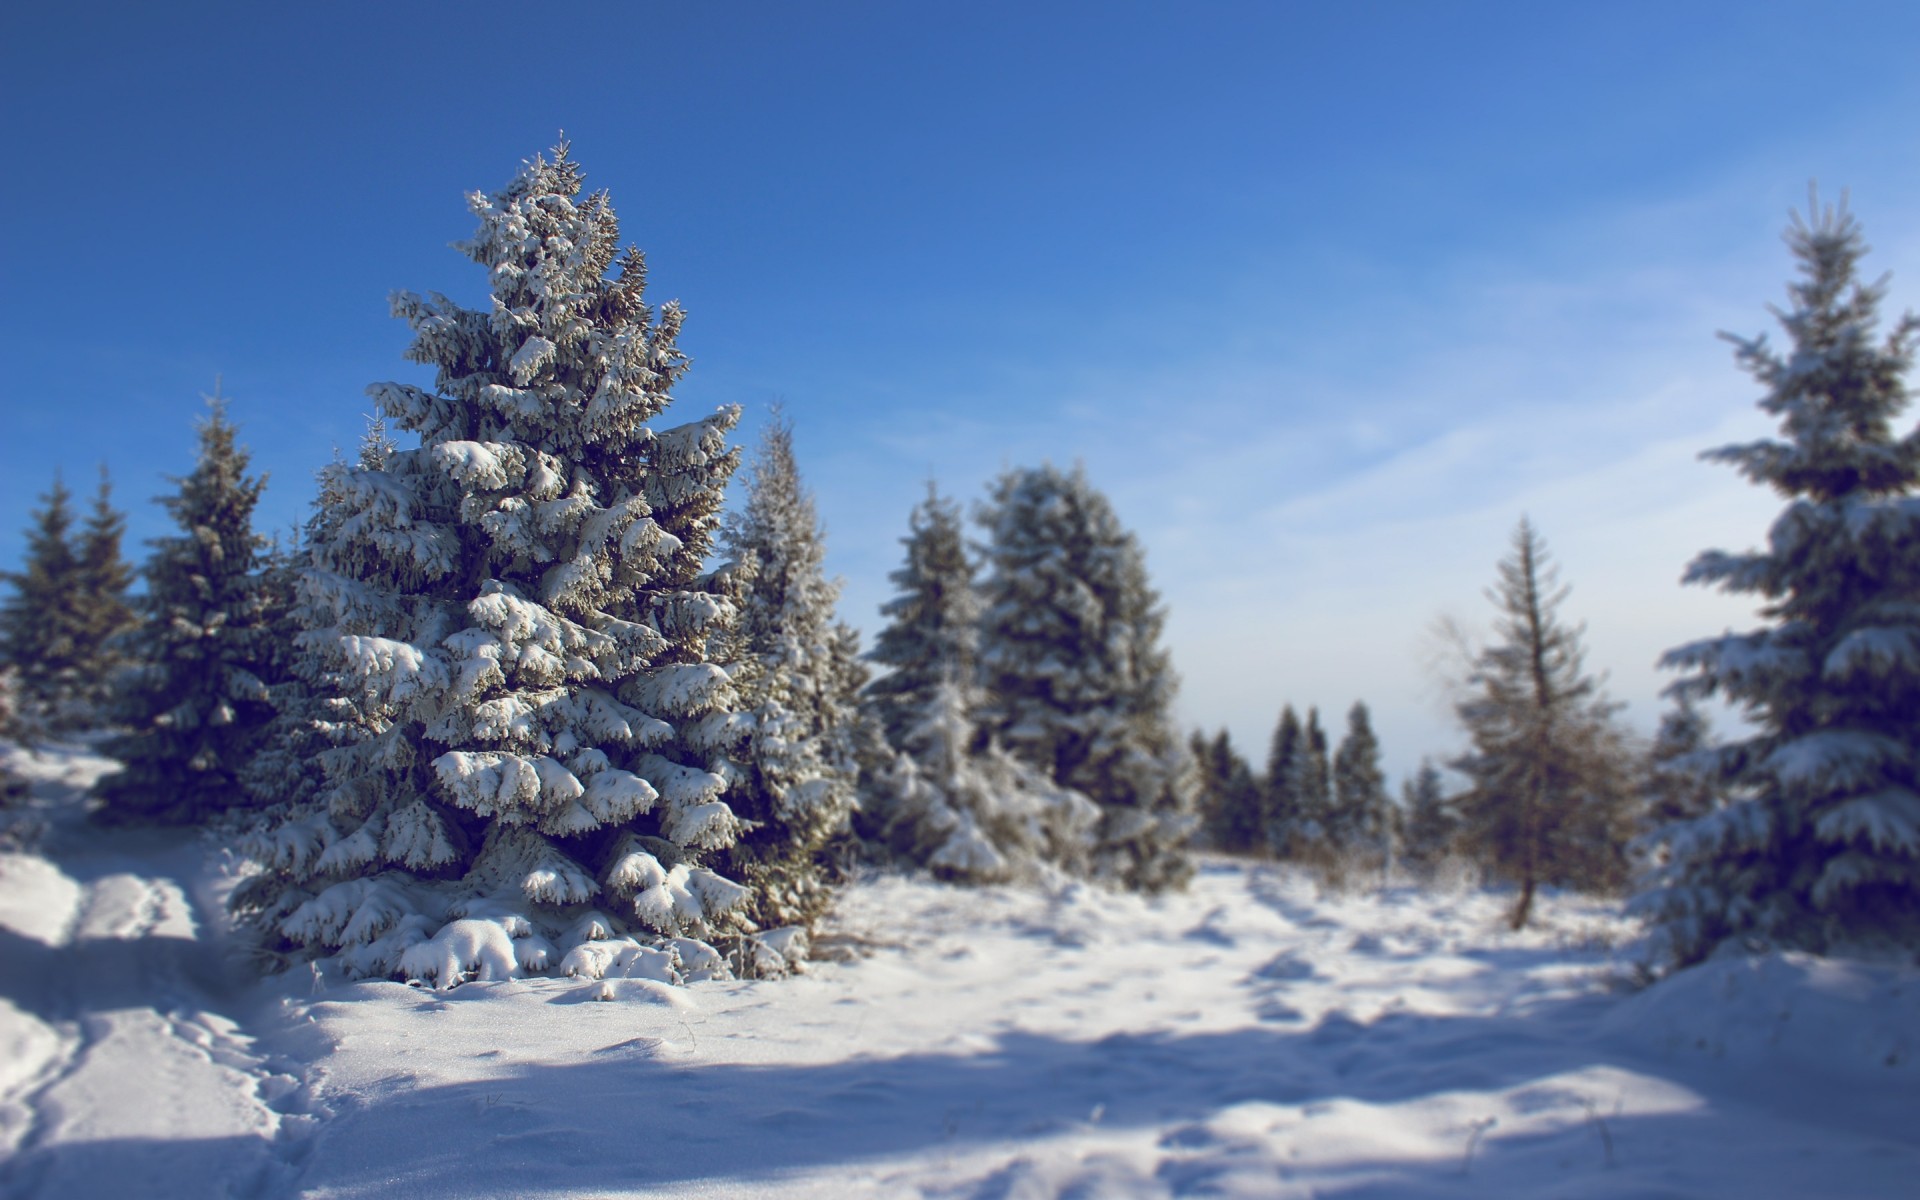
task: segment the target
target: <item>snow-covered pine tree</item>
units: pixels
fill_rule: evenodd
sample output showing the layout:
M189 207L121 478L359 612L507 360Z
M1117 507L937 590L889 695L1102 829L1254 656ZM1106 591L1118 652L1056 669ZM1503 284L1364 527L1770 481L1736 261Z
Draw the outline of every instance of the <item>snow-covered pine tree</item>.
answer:
M1695 820L1718 808L1723 793L1713 775L1712 733L1709 719L1688 695L1678 695L1662 716L1648 755L1646 790L1647 794L1642 823L1644 831L1655 834L1669 826Z
M866 687L866 696L892 744L901 745L909 730L923 721L935 694L951 679L970 687L977 673L981 603L975 583L975 571L964 542L961 512L957 503L942 497L930 481L927 496L910 514L904 565L888 575L898 592L880 608L887 620L867 658L890 669Z
M25 739L19 721L18 696L18 671L10 666L0 668L0 850L21 851L31 849L43 831L43 824L25 809L30 793L28 783L12 768L9 751Z
M881 839L897 857L929 868L936 876L957 882L985 883L1034 878L1047 869L1082 875L1101 810L1081 793L1058 785L1046 774L1004 751L977 730L972 716L979 699L977 690L950 676L934 688L916 721L903 732L891 770L882 778L880 787Z
M826 908L837 871L827 854L830 843L844 835L855 800L858 662L833 614L840 586L824 574L825 541L813 498L803 484L794 454L792 425L777 409L765 428L751 467L745 506L725 528L723 548L742 568L739 614L731 642L738 659L729 666L741 708L751 717L751 732L737 756L744 774L729 791L729 802L748 828L719 859L728 875L753 889L743 913L762 928L809 926Z
M1761 597L1762 628L1686 644L1666 654L1662 665L1690 672L1671 691L1695 699L1718 695L1738 705L1753 731L1712 751L1714 774L1731 801L1681 830L1671 841L1671 863L1641 906L1655 917L1672 959L1686 965L1724 947L1798 946L1822 951L1876 942L1920 946L1920 431L1893 432L1908 402L1907 384L1920 318L1905 315L1883 341L1875 334L1886 282L1862 283L1857 271L1867 249L1858 223L1843 207L1822 210L1815 199L1805 219L1796 214L1785 238L1801 267L1788 310L1777 313L1790 345L1777 352L1764 337L1734 338L1739 362L1765 390L1758 406L1781 423L1781 436L1707 452L1788 500L1761 551L1703 553L1688 567L1684 581Z
M74 602L80 586L81 564L75 552L71 495L58 474L33 515L26 537L27 547L21 570L3 575L11 589L0 609L0 647L7 665L17 673L18 723L24 731L64 724L62 717L74 711L83 682L85 634L82 608Z
M1337 848L1332 843L1332 812L1334 800L1327 738L1318 720L1317 708L1310 707L1303 723L1288 704L1275 733L1268 762L1269 821L1267 833L1269 847L1277 857L1328 866Z
M1470 786L1459 799L1466 848L1496 875L1519 885L1511 924L1524 927L1538 886L1555 884L1600 891L1623 883L1634 799L1633 753L1614 717L1619 707L1601 694L1599 681L1583 672L1582 629L1561 624L1554 612L1565 597L1541 536L1524 516L1513 534L1513 553L1499 564L1499 584L1487 593L1501 613L1494 629L1500 640L1480 651L1456 711L1472 741L1472 750L1451 765L1467 777Z
M224 399L216 395L198 426L199 443L194 471L176 480L177 491L159 500L182 533L152 540L131 663L112 711L125 732L107 743L104 751L124 765L97 785L103 819L198 822L245 802L239 777L260 746L272 712L266 684L273 652L255 560L265 540L253 530L252 516L266 481L247 474L251 455L238 442Z
M1294 777L1290 789L1295 815L1289 838L1292 857L1322 865L1330 864L1339 850L1334 841L1333 812L1334 799L1328 739L1318 717L1317 707L1310 706L1303 728L1300 753L1293 760Z
M1300 771L1298 762L1304 755L1304 732L1298 716L1292 705L1286 704L1270 740L1266 770L1262 783L1262 831L1268 852L1278 858L1290 858L1300 804L1296 793Z
M139 624L128 597L136 569L121 555L127 516L111 505L111 484L106 466L102 463L95 497L74 545L78 571L76 591L69 602L77 607L80 633L80 677L75 709L64 723L72 727L100 727L112 720L111 708L121 670L130 660L129 651L121 639Z
M1185 846L1196 825L1197 769L1171 718L1176 682L1168 656L1159 643L1164 617L1149 584L1142 550L1080 468L1068 473L1047 465L1009 471L994 483L981 519L988 533L980 675L990 697L982 723L1011 753L1100 804L1102 818L1092 859L1096 874L1147 892L1182 886L1193 870Z
M318 696L304 670L310 663L317 672L321 661L302 646L301 635L306 632L298 605L298 585L302 569L309 560L305 531L296 529L288 539L272 538L261 553L254 581L262 648L259 671L271 713L253 755L241 769L238 780L251 805L262 807L311 801L325 782L318 755L327 744L322 733L325 697Z
M1216 849L1232 854L1251 854L1265 846L1261 787L1250 766L1233 745L1228 731L1223 728L1210 740L1196 731L1193 746L1196 760L1201 763L1207 782L1203 816L1209 839Z
M1398 853L1401 862L1418 874L1428 876L1456 850L1461 820L1445 791L1441 771L1429 760L1423 760L1416 774L1404 781L1401 806L1396 814Z
M1328 815L1328 840L1337 860L1375 869L1384 862L1389 848L1390 801L1380 763L1380 745L1371 725L1370 714L1364 702L1356 702L1348 712L1348 726L1331 763L1332 805Z
M746 890L703 865L741 832L722 794L740 771L728 754L740 733L729 680L707 649L733 612L703 572L737 454L724 445L737 408L676 428L654 429L687 362L675 346L682 311L645 303L643 256L619 248L617 219L605 193L583 194L582 172L562 144L551 160L535 157L501 193L469 197L480 229L461 249L489 272L490 304L470 311L443 297L397 293L392 307L416 332L409 358L438 368L433 389L388 382L368 389L382 413L419 439L418 448L372 447L358 465L331 468L300 591L311 616L305 640L332 681L343 742L322 753L328 784L321 801L288 806L252 843L263 872L236 893L236 906L297 954L334 957L349 974L401 976L443 985L524 971L698 977L727 970L707 938L737 933Z

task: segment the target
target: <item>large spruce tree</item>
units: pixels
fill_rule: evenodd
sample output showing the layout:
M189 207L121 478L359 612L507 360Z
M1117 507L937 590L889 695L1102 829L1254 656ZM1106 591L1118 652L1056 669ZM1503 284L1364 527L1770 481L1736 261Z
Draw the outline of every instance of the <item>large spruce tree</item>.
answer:
M1511 923L1517 930L1526 924L1538 887L1550 884L1599 890L1623 883L1635 787L1631 748L1614 718L1619 707L1604 698L1598 680L1584 672L1581 629L1561 623L1555 612L1565 597L1543 540L1524 517L1512 536L1512 553L1499 564L1499 584L1487 594L1499 610L1494 641L1479 654L1456 712L1472 740L1472 750L1452 764L1470 783L1457 801L1464 819L1464 846L1496 876L1518 885Z
M252 517L266 480L247 474L249 457L226 414L226 401L216 396L200 426L195 470L176 480L178 491L159 500L181 533L152 540L133 661L113 710L126 733L107 744L106 752L124 765L98 785L105 818L198 821L244 801L240 777L260 746L264 729L273 716L267 689L274 653L256 561L265 540L253 530Z
M309 615L304 639L334 692L337 744L322 753L328 785L318 800L287 805L251 844L264 870L236 894L236 905L290 952L333 957L351 974L401 976L440 984L547 969L590 975L622 970L671 979L726 971L712 943L746 934L738 913L749 892L706 865L742 832L724 794L742 770L729 754L743 732L730 680L708 651L734 613L704 570L737 454L725 445L737 408L672 428L655 427L687 362L675 346L682 310L646 303L644 257L622 247L609 197L583 191L582 172L564 147L528 163L501 193L469 197L480 228L461 248L487 272L491 298L479 309L403 292L392 303L416 334L408 357L437 369L432 389L388 382L368 389L382 412L418 446L371 447L358 464L332 467L300 586Z
M1821 210L1816 203L1805 218L1796 215L1786 237L1801 272L1779 317L1788 345L1777 351L1764 336L1734 339L1738 361L1765 390L1758 406L1780 422L1780 436L1707 452L1788 501L1759 551L1703 553L1687 568L1685 580L1759 598L1763 627L1692 643L1668 652L1662 663L1689 673L1673 690L1692 699L1720 696L1736 705L1752 731L1712 751L1712 777L1731 801L1676 833L1668 868L1646 900L1675 962L1692 963L1721 947L1799 946L1819 950L1890 941L1909 950L1920 943L1920 430L1898 431L1920 319L1908 314L1883 340L1876 334L1885 282L1864 282L1857 273L1866 250L1859 223L1843 208Z
M840 585L824 576L825 538L812 496L803 485L794 454L792 424L777 410L766 427L751 466L745 506L728 525L722 543L737 564L741 587L730 668L741 707L752 725L738 758L745 774L729 791L729 803L748 828L720 858L728 875L753 889L743 915L765 927L808 926L825 910L837 865L828 858L829 845L847 831L858 775L855 746L859 720L857 649L834 615Z
M983 723L1007 750L1100 804L1102 816L1092 857L1096 873L1147 892L1184 884L1192 870L1185 846L1196 825L1197 769L1171 718L1176 679L1160 638L1163 621L1138 542L1079 468L1069 473L1049 466L1011 470L996 481L982 519L988 533L988 577L983 586L982 681L990 696Z

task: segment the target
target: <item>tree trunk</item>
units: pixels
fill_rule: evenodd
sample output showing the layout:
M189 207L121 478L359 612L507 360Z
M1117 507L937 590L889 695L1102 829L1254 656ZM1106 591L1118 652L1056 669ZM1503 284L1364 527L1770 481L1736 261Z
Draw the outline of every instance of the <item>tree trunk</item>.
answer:
M1528 873L1523 880L1521 892L1511 919L1511 928L1516 931L1523 929L1528 920L1536 888L1536 882L1532 874Z

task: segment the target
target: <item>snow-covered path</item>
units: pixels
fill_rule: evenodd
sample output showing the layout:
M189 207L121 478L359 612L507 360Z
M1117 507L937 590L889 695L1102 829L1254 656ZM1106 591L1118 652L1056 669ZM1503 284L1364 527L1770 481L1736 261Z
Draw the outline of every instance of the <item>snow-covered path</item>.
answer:
M216 901L199 849L176 835L95 833L71 824L57 828L46 859L0 857L0 1182L11 1196L954 1196L1906 1196L1920 1176L1920 970L1784 956L1715 965L1636 994L1610 987L1613 946L1631 931L1603 906L1549 897L1538 929L1506 932L1499 898L1398 889L1329 897L1295 873L1212 860L1187 894L1150 901L1089 888L960 890L882 875L845 893L826 948L854 952L794 980L667 987L636 979L603 984L541 978L433 991L305 974L256 984L235 978L218 951Z
M98 769L97 758L60 754L30 765L52 818L43 856L0 854L0 1172L0 1183L9 1197L259 1195L284 1174L280 1143L282 1119L268 1097L295 1095L299 1081L267 1069L236 1022L219 1013L242 996L206 915L204 847L181 834L91 829L70 800Z

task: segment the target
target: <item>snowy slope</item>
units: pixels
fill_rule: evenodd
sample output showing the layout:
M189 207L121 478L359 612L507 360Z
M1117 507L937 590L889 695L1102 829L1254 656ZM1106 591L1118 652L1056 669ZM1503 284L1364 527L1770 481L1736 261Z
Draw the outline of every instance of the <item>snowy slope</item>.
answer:
M1276 869L1210 861L1187 894L1149 902L1089 888L960 890L882 875L847 891L823 947L847 955L790 981L665 986L620 980L605 1004L600 983L538 979L429 991L303 973L247 987L220 959L211 883L193 844L161 835L102 835L58 821L47 859L16 855L1 860L0 1129L9 1152L0 1179L10 1196L905 1196L1909 1195L1919 1174L1920 970L1786 956L1715 964L1639 993L1615 989L1611 950L1633 932L1602 906L1550 897L1538 930L1505 932L1499 897L1397 890L1334 898Z

